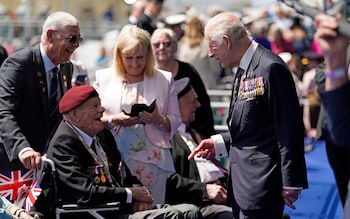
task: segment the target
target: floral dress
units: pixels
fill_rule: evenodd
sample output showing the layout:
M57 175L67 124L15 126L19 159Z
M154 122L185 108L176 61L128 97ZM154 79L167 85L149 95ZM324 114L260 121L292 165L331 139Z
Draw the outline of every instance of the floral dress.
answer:
M133 175L137 176L144 186L148 188L154 198L154 204L164 204L166 185L166 181L169 175L175 172L171 154L169 148L163 148L153 144L146 135L144 125L142 124L138 124L128 127L121 127L118 133L115 137L123 160L131 171ZM121 109L127 112L131 112L131 105L134 103L145 103L143 96L143 82L128 84L124 84L122 94Z

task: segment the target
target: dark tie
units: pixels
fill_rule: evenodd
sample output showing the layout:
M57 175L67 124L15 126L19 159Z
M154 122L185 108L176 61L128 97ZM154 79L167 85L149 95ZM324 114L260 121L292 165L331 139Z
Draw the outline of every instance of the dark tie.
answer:
M95 153L96 155L96 149L95 140L94 138L90 146L91 148Z
M186 127L186 132L190 134L192 138L192 139L194 142L195 143L198 145L200 143L201 139L201 138L198 133L195 132L191 127L187 126Z
M52 70L52 75L50 87L49 98L49 102L50 106L49 108L50 116L55 113L56 109L58 105L58 68L56 67L55 66Z
M233 107L234 109L234 103L236 102L239 91L240 84L242 76L245 71L242 68L238 67L233 84L232 92L231 97L229 112L227 120L227 123L229 123L232 117Z

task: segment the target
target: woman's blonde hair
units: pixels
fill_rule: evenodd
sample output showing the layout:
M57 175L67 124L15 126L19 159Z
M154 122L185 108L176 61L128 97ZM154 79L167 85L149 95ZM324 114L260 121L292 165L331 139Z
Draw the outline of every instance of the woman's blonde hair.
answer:
M181 40L183 42L188 43L188 44L191 48L200 45L204 37L204 35L203 28L204 30L203 24L201 19L197 17L191 17L186 23L184 31L184 35Z
M152 50L150 42L150 36L148 32L136 26L137 25L128 24L124 26L118 36L114 50L113 57L113 65L115 69L117 74L123 78L126 73L125 64L123 63L122 56L123 52L125 54L131 53L140 48L147 50L146 59L146 63L144 71L144 75L151 78L154 74L154 69L155 61Z

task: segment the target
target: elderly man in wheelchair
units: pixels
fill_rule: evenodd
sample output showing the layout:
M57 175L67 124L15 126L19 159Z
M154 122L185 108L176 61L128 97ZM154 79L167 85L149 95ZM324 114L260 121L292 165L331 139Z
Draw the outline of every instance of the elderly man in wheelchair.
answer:
M33 210L43 213L46 218L58 218L62 213L62 218L110 218L123 219L140 218L149 219L158 218L181 219L185 218L194 219L203 218L196 206L188 204L153 206L153 198L147 188L141 185L135 176L132 176L125 165L121 165L121 158L112 134L105 128L103 123L100 119L104 111L97 92L92 86L83 85L72 88L65 93L58 106L63 118L48 147L47 157L52 161L50 171L44 171L41 183L42 192L35 203ZM111 208L104 205L111 202L119 204ZM74 207L66 208L67 204L74 204ZM89 210L93 208L93 213Z

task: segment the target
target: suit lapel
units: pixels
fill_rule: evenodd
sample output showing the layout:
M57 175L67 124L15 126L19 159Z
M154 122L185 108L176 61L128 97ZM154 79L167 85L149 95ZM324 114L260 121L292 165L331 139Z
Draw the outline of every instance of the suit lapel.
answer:
M258 66L261 60L262 56L264 50L261 45L258 45L258 46L252 58L252 60L247 70L247 72L251 72L255 71L255 70Z
M183 158L186 159L187 159L187 157L191 152L188 146L185 141L184 141L178 131L174 135L175 142L175 146L174 146L173 150L179 150L175 148L177 147L181 148L184 152L185 157ZM194 160L195 159L190 159L192 160L187 160L187 161L192 168L196 173L197 176L199 176L199 174L197 166Z
M62 95L69 89L71 88L71 82L73 71L73 67L72 63L68 62L70 63L62 64L60 66L60 70L59 74L60 80L60 89L62 93Z
M242 81L244 81L248 76L248 78L251 77L251 73L254 73L255 75L255 71L258 67L261 60L264 49L261 45L258 45L258 46L252 57L252 59L248 67L245 71L245 72L242 76L241 82ZM234 112L233 108L235 107L233 102L233 104L232 109L230 105L230 112L226 121L228 125L229 129L231 129L232 122L233 116L233 112ZM241 110L236 111L239 112L240 114L244 111ZM237 118L241 118L241 115L237 115L236 114ZM231 98L233 98L232 96ZM232 103L231 104L232 106Z
M35 46L31 47L32 57L32 71L34 79L36 86L39 90L43 110L45 115L48 115L48 105L49 107L48 98L48 90L46 78L46 74L43 61L40 53L39 44ZM46 122L48 125L48 117L45 117Z

